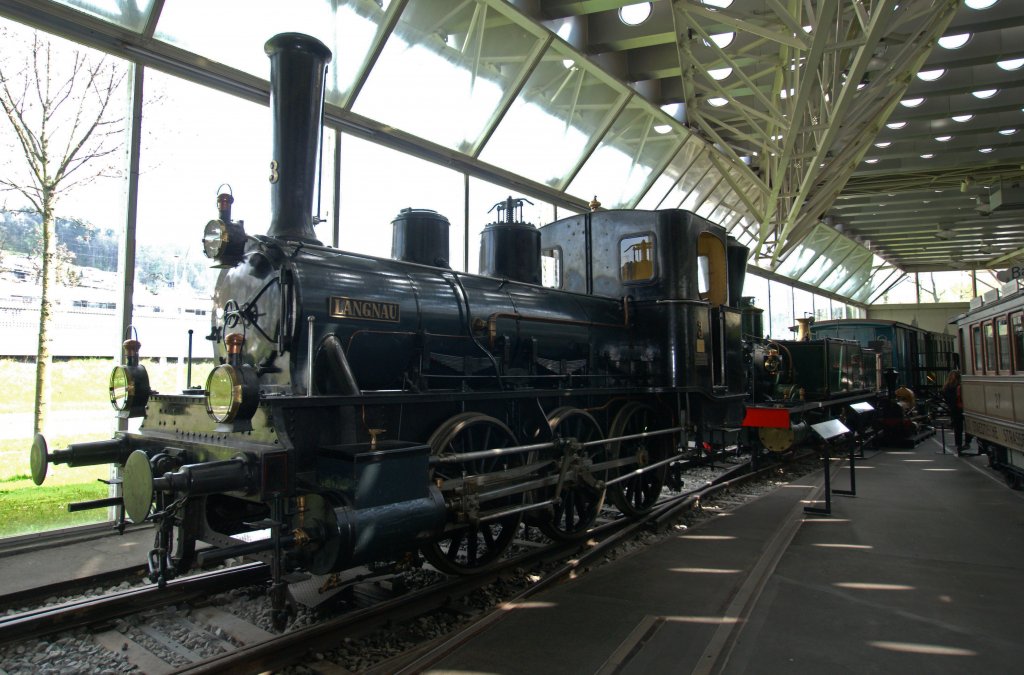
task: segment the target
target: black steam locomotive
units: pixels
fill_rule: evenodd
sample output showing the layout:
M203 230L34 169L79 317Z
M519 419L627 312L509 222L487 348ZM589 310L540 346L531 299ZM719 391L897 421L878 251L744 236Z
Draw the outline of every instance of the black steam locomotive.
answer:
M430 210L404 210L394 222L394 260L336 250L317 241L310 217L328 48L309 36L282 33L265 44L271 63L274 162L270 163L273 213L267 236L249 235L231 218L229 197L219 199L220 216L204 229L204 249L221 270L215 293L212 334L219 360L202 389L164 395L150 391L135 339L125 342L125 360L111 375L111 402L120 417L144 417L140 431L50 452L38 436L31 452L33 478L41 484L49 463L123 465L123 503L130 520L157 524L156 546L149 556L153 579L161 582L193 565L198 540L214 547L199 554L210 560L252 553L272 561L278 589L289 569L329 573L368 563L412 561L418 549L433 565L449 573L472 573L492 563L507 548L524 516L554 538L582 537L607 499L631 517L649 511L661 491L669 463L707 445L716 429L738 429L743 416L746 380L739 303L748 252L719 227L686 211L601 211L570 217L537 229L520 221L521 201L501 204L501 218L483 231L480 275L462 274L447 267L447 220Z

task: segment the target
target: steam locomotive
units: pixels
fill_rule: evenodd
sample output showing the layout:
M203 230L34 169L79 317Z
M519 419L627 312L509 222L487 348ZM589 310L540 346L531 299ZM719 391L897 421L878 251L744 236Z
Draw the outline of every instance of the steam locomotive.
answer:
M49 463L123 465L123 507L132 522L154 521L157 541L149 557L152 578L161 584L195 564L197 541L212 546L197 555L207 560L253 554L272 562L276 603L289 570L326 574L366 564L408 563L422 556L446 573L465 574L483 570L505 552L524 517L555 539L583 537L607 499L630 517L650 511L662 488L668 465L708 443L717 429L740 428L747 388L739 303L748 252L720 227L687 211L596 211L568 217L538 229L521 221L521 201L509 198L482 234L480 275L460 273L447 266L447 219L431 210L403 210L394 222L393 260L326 247L316 237L310 220L328 48L311 37L287 32L268 40L273 122L272 213L267 235L249 235L231 216L231 197L218 198L219 216L204 228L203 248L221 271L215 292L211 336L219 360L201 389L161 394L150 390L137 339L124 342L124 360L110 375L110 400L119 417L143 417L140 430L51 452L37 435L30 456L34 482L42 483Z

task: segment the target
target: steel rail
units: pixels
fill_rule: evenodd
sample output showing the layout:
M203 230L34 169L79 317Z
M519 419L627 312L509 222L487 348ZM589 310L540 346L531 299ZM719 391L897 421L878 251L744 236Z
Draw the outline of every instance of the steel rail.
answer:
M0 644L41 636L135 613L142 607L151 608L171 604L227 588L232 588L260 583L270 578L269 568L262 563L250 563L235 567L198 574L171 580L163 589L154 584L92 598L77 600L53 606L39 608L16 614L0 617Z

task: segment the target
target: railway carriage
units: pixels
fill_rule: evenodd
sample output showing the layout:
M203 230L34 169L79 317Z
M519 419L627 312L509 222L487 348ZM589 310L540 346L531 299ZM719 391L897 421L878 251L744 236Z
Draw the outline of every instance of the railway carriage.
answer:
M935 393L940 388L951 370L958 368L959 357L956 351L955 336L931 331L897 321L877 319L840 319L813 322L810 327L810 333L815 338L841 338L854 341L880 354L879 376L890 370L896 371L896 385L908 387L918 396ZM885 384L880 381L878 388Z
M1015 280L972 301L968 312L956 318L960 349L964 356L961 388L965 419L965 432L976 437L981 448L987 452L991 465L1003 471L1009 484L1016 489L1024 487L1024 282Z

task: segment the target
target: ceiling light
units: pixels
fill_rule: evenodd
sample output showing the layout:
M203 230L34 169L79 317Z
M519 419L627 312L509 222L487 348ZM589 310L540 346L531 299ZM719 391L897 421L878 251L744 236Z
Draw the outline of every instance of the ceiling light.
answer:
M892 142L885 141L883 142L874 143L875 147L881 148L885 148L890 146Z
M946 49L952 50L957 49L965 45L971 37L971 33L963 33L954 35L944 36L938 40L938 45Z
M979 152L986 154L993 152L994 148L990 147L984 147L986 148L981 148L980 147Z
M1000 90L996 89L989 89L985 90L972 91L972 95L979 99L987 99L993 97Z
M905 99L900 101L900 104L905 107L912 108L917 107L925 101L924 97L917 97L915 98Z
M709 37L712 42L720 48L723 49L729 46L735 38L735 32L726 32L728 33L711 34ZM707 44L706 40L704 44Z
M953 136L949 135L945 135L943 136L939 136L935 137L935 140L939 142L947 142L953 138Z
M659 125L654 125L653 129L656 133L664 135L670 132L672 128L671 125L665 124L661 124Z
M733 69L730 67L724 67L726 68L711 69L707 71L707 74L713 79L717 81L723 80L731 74Z
M728 99L720 97L712 97L707 100L708 104L714 107L722 107L728 103Z
M880 160L877 158L869 158L864 160L864 162L870 164L874 164L878 162Z
M997 62L997 66L1002 69L1008 71L1018 70L1024 63L1024 58L1017 58Z
M930 159L934 157L934 153L926 153L919 156L923 159Z
M629 5L620 8L618 13L621 23L631 26L635 26L641 24L651 16L652 6L651 2L641 2Z
M956 115L952 117L952 120L959 123L967 122L973 118L973 114L966 114L962 115Z
M717 8L724 9L730 7L733 3L734 0L701 0L701 4ZM972 0L976 2L980 0L978 0ZM992 0L993 2L996 0Z
M1006 129L1003 129L998 132L1000 135L1009 136L1015 134L1018 130L1015 128L1010 128Z
M917 73L918 78L924 81L931 82L937 80L945 74L946 70L941 68L940 69L936 69L924 71Z
M975 10L982 10L987 9L993 6L998 0L966 0L965 4L969 8Z
M893 130L903 129L908 123L904 121L900 122L886 123L886 127Z

